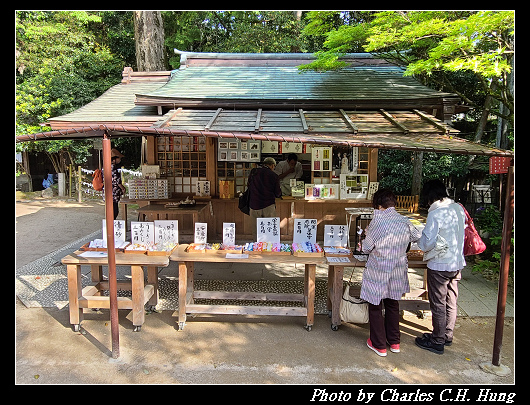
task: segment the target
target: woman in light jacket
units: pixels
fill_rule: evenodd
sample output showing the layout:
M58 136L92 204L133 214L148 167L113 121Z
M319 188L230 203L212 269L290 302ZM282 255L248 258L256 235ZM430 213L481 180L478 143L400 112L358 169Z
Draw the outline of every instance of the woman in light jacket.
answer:
M461 279L461 271L466 265L463 253L464 241L465 215L463 208L448 197L445 185L439 180L432 180L424 184L423 191L424 197L430 206L426 224L417 246L430 257L427 263L427 280L429 301L432 314L433 332L416 338L415 343L422 348L438 354L443 354L445 346L451 346L453 338L453 332L457 315L457 304L458 290L457 281Z
M363 277L360 297L369 302L370 337L367 341L367 346L380 356L387 356L386 344L390 345L390 350L395 353L400 352L399 309L399 301L403 294L410 291L408 276L408 262L406 253L409 243L417 241L421 234L408 219L395 211L396 198L392 191L384 188L376 192L373 197L374 217L368 226L362 246L363 251L369 255ZM382 312L384 302L385 315L384 318Z

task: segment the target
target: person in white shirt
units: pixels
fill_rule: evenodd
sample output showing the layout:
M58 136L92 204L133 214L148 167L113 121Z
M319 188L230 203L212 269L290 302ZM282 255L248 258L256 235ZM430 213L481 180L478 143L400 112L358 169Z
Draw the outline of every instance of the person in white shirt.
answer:
M291 191L290 182L291 179L300 179L303 174L302 164L298 162L298 158L296 154L290 153L286 160L279 162L274 170L274 171L278 176L280 180L280 184L282 192L282 195L291 195Z
M461 278L461 271L466 265L463 253L464 242L465 216L464 209L448 197L445 185L439 180L432 180L425 183L423 187L423 193L430 207L428 213L426 224L418 243L420 249L427 253L435 249L439 250L427 262L427 278L430 306L432 314L433 332L424 334L415 340L416 345L437 354L444 354L444 347L452 344L454 327L456 322L457 312L458 282ZM436 248L440 240L445 247L441 249Z

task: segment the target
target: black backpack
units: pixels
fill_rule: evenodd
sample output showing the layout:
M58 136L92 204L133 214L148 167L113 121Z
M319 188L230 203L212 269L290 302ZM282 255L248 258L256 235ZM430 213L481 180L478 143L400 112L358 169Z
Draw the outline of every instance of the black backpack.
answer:
M247 188L244 193L240 195L238 205L239 210L245 214L250 216L250 208L249 204L250 198L250 183L256 169L252 169L250 173L249 178L247 184Z

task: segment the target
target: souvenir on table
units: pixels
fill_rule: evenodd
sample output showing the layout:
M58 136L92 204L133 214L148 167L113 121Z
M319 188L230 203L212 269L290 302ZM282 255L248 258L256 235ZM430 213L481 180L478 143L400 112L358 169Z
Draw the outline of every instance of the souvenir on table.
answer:
M313 257L315 256L320 257L324 257L324 252L318 243L306 242L304 243L292 243L292 251L294 256L303 257Z
M352 254L351 250L347 247L346 247L325 246L324 245L324 250L326 258L327 257L350 257L353 255Z
M305 184L305 200L326 199L339 199L339 186L336 184Z
M220 243L191 243L185 250L186 252L191 253L214 253L219 252L228 253L241 254L243 250L243 245L228 245Z
M368 174L340 174L340 199L366 199L368 192Z
M291 245L283 243L277 242L249 242L244 245L243 251L248 254L268 254L291 255Z
M304 197L305 191L305 185L304 181L300 181L295 179L290 179L291 195L293 197Z

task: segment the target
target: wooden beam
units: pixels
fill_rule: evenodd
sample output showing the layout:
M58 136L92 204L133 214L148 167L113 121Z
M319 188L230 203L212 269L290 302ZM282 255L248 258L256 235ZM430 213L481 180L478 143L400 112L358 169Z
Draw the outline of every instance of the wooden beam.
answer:
M213 126L214 123L217 118L223 109L219 107L212 117L208 123L205 127L204 129L206 130L210 130L211 126Z
M440 129L446 134L450 132L450 128L449 128L444 124L440 122L435 121L435 120L424 113L416 109L413 109L413 112L420 116L422 119L426 121Z
M393 118L388 112L383 109L381 109L379 110L382 115L393 124L399 128L406 134L408 134L410 130Z
M255 123L254 132L255 133L259 133L259 129L261 120L262 110L260 107L257 112L257 115Z
M283 301L304 302L304 294L280 293L247 292L216 291L195 290L193 293L193 298L200 299L211 299L237 300L260 301Z
M162 123L157 127L162 128L170 126L170 123L173 118L181 112L182 112L183 108L181 107L179 107L179 108L175 110L171 110L167 115L168 115L162 122Z
M309 130L305 117L303 110L304 109L299 109L299 112L301 121L303 128L303 132L308 134Z
M348 125L353 131L354 133L358 133L359 129L358 128L353 122L347 114L343 109L339 109L339 111L345 120Z

